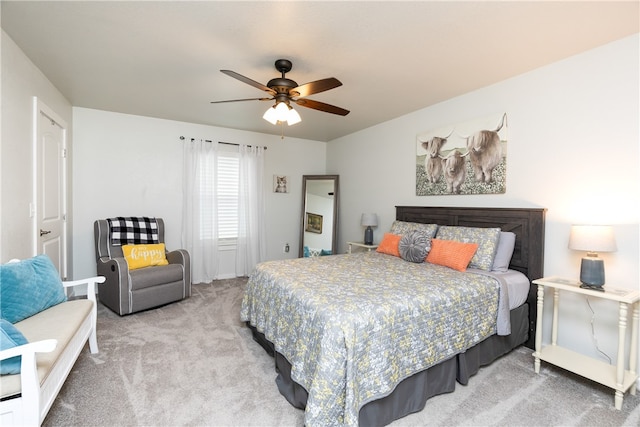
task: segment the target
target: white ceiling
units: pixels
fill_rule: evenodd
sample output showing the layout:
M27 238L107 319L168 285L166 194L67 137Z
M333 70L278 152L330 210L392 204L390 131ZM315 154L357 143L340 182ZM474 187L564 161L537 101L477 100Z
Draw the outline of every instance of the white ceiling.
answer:
M1 1L2 28L74 106L261 132L280 135L281 129L260 118L270 103L255 101L211 105L209 101L261 97L265 93L219 72L227 68L264 84L279 74L272 65L277 58L291 59L294 69L286 75L300 84L328 77L337 77L344 85L308 98L349 109L352 113L343 117L297 106L303 122L284 129L286 136L328 141L528 71L640 31L639 1L514 1L328 2L298 1L222 2L216 1L126 2Z

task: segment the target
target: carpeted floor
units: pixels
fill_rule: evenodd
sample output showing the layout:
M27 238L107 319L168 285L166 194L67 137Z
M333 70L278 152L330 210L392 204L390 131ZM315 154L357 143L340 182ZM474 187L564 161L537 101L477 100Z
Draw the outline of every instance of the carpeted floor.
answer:
M277 391L273 359L253 340L249 331L239 320L239 309L246 279L231 279L193 286L193 297L184 301L122 318L100 305L98 312L98 340L100 352L94 356L84 350L44 422L47 426L303 426L303 412L291 406ZM434 397L428 401L424 410L394 422L391 426L475 426L484 425L507 426L640 426L640 396L625 395L622 412L614 409L612 390L543 363L540 375L534 374L531 350L521 347L480 371L467 386L457 385L455 392Z

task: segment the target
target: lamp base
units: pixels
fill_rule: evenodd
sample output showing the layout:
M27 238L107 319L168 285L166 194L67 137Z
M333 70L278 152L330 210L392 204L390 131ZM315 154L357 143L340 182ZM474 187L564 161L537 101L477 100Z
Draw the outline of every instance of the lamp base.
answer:
M605 292L605 291L602 285L593 285L581 284L580 287L581 288L593 290L601 292Z
M373 231L371 227L372 226L367 226L366 230L365 228L364 240L364 244L367 245L372 245L373 243Z
M580 279L582 284L592 287L600 287L604 285L605 281L604 264L603 260L595 257L584 257L581 262Z

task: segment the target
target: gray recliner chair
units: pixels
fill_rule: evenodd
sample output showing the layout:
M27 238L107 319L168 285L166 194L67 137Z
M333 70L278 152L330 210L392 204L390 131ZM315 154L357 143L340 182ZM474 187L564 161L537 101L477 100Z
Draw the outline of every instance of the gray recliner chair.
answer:
M123 255L122 244L164 243L164 221L160 218L134 217L120 218L102 219L95 221L94 228L97 268L98 275L104 276L107 280L98 287L98 296L101 303L122 316L184 299L191 296L190 254L184 249L165 251L168 265L152 266L129 270L127 262Z

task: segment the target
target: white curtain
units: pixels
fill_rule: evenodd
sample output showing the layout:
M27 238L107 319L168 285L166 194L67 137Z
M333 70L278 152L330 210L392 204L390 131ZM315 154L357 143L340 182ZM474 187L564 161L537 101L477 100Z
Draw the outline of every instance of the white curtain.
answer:
M218 144L210 141L192 139L184 142L184 160L182 246L189 251L191 260L192 278L192 283L208 283L217 277L219 263L217 229L218 217L216 183L218 159Z
M257 264L266 259L266 242L264 196L264 147L241 145L239 149L239 198L238 221L238 234L236 256L236 276L248 276Z

